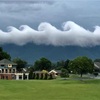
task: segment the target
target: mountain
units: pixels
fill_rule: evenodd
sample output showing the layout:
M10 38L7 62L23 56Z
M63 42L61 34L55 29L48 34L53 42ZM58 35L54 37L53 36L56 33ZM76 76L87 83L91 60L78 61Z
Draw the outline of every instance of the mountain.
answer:
M54 62L56 61L69 59L73 59L78 56L85 56L89 57L93 59L100 58L100 46L92 47L86 47L82 48L84 47L73 46L69 46L61 47L63 46L57 47L56 47L49 45L50 46L42 45L36 45L31 43L23 46L13 45L14 44L1 45L2 48L11 55L12 59L17 57L21 57L20 58L25 60L29 63L32 64L36 61L34 60L37 60L42 57L45 57L49 59Z

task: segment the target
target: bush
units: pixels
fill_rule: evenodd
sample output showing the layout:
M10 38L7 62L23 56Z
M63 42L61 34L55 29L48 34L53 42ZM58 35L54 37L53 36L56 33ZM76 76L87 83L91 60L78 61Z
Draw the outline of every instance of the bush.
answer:
M33 71L30 71L29 75L29 79L33 79Z
M39 79L39 73L36 73L36 79Z
M47 73L43 74L45 75L44 79L48 79L48 74Z
M33 79L35 79L35 75L36 76L34 72L32 78Z
M49 76L49 79L53 79L53 77L51 73Z
M94 76L97 77L98 76L98 72L94 72Z
M43 73L41 73L40 79L43 79Z
M64 77L69 77L69 75L68 70L67 70L63 68L61 70L61 75L59 76Z
M23 74L23 80L27 79L26 78L26 76L24 72Z

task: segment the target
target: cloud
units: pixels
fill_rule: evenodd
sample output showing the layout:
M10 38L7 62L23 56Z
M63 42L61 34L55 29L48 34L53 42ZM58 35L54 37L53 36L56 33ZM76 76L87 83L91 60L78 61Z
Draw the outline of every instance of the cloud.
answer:
M96 0L97 1L91 0L0 0L0 27L3 29L9 25L15 26L17 27L23 24L26 24L30 26L32 25L32 27L35 26L37 27L38 24L42 22L49 22L55 25L56 26L60 27L59 25L67 20L71 20L78 23L79 24L85 27L90 28L95 25L99 25L100 23L99 17L100 15L99 10L100 8L99 3L100 5L100 1ZM85 24L83 23L89 23L87 24L83 25ZM83 5L85 6L82 6Z
M34 21L38 20L37 21L41 18L44 18L42 17L38 17L42 15L42 12L46 10L47 8L52 6L55 2L54 0L49 1L51 0L24 0L26 1L22 0L0 0L0 18L4 21L5 21L4 17L9 20L10 18L12 23L12 20L17 20L27 22L31 22L32 20ZM44 14L43 15L44 17Z
M16 28L12 26L10 26L7 28L8 30L9 31L5 32L1 30L0 31L0 44L6 44L11 43L19 45L24 45L28 43L42 44L46 45L61 46L65 46L72 45L79 46L83 47L100 45L100 27L98 26L96 26L94 31L92 32L88 30L87 30L75 23L71 21L68 21L62 24L63 30L61 30L57 29L57 28L49 23L46 22L40 23L39 27L38 25L38 30L33 29L30 27L26 25L23 25L19 27L19 29Z
M0 0L0 19L1 17L4 22L5 20L5 18L9 20L9 19L13 20L13 24L14 22L14 20L19 20L20 23L20 21L29 22L38 22L47 21L51 22L58 21L56 22L60 21L61 22L66 20L72 20L76 21L76 19L84 20L82 19L83 17L81 16L88 16L92 15L95 16L100 16L99 10L100 8L99 3L100 5L100 1L86 0L55 0L25 0ZM97 18L98 17L94 18L97 19ZM85 6L82 6L83 5Z

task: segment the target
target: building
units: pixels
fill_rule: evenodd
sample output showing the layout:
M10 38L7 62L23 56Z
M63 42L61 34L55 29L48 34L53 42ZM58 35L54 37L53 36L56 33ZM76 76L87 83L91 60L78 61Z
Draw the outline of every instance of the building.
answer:
M24 78L23 79L24 75L26 79L28 79L29 73L17 73L17 68L16 70L17 64L13 62L6 59L4 59L0 61L0 79L5 79L10 80L14 79L17 80L21 79L22 81Z
M49 73L49 74L60 75L61 74L61 70L51 70Z

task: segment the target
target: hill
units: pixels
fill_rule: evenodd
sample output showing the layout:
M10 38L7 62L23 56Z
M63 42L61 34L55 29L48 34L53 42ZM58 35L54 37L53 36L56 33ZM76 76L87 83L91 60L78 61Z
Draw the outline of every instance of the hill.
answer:
M16 57L19 57L29 62L29 63L33 63L36 60L42 57L46 57L46 58L50 59L50 60L55 62L56 61L69 59L73 59L78 56L85 56L89 57L93 59L98 58L100 58L100 46L92 47L86 47L82 48L84 47L73 46L69 46L61 47L63 46L57 47L52 46L40 45L35 45L31 43L23 46L12 45L14 44L3 45L0 47L4 47L2 48L9 53L10 53L10 54L12 58L12 59Z

